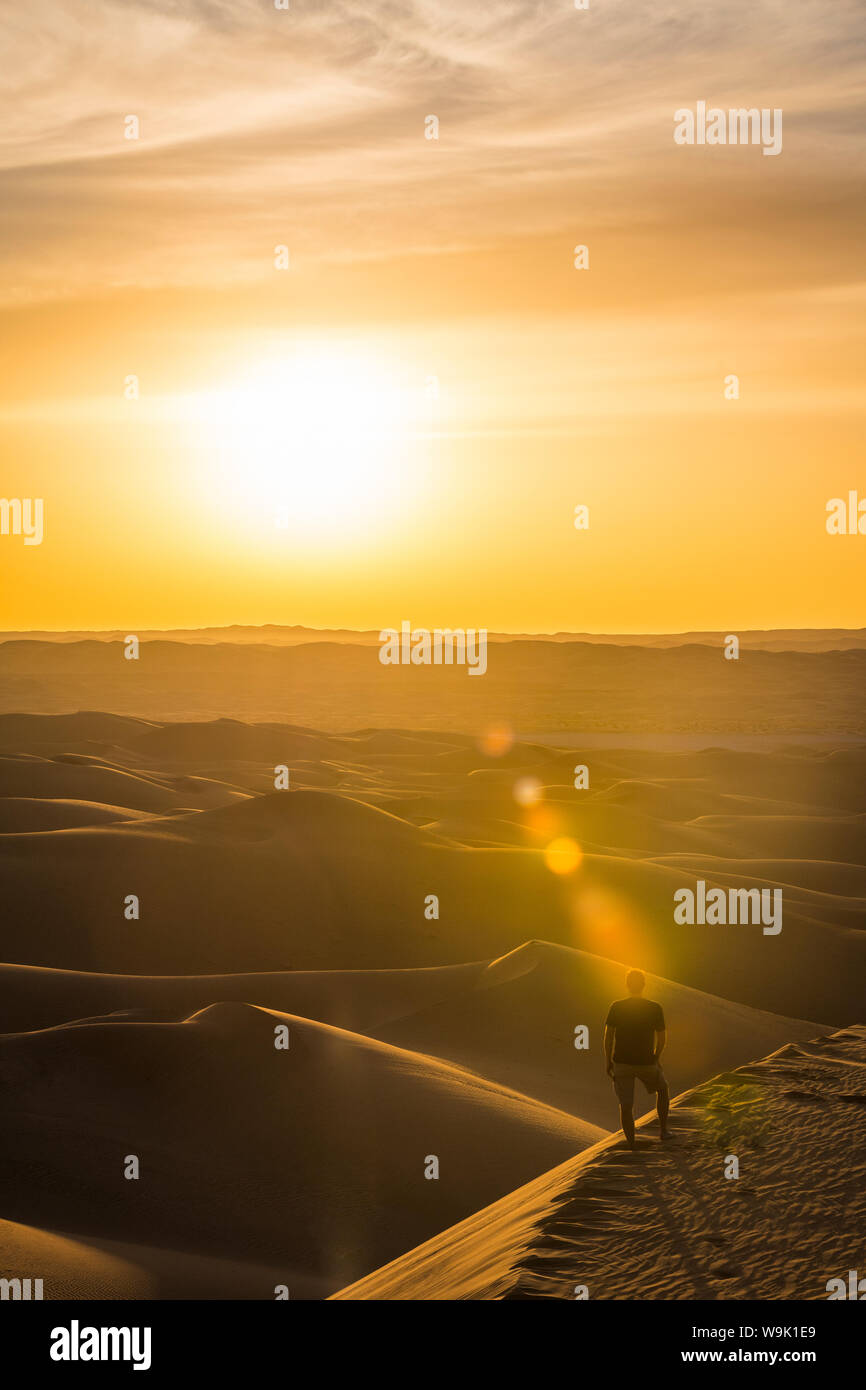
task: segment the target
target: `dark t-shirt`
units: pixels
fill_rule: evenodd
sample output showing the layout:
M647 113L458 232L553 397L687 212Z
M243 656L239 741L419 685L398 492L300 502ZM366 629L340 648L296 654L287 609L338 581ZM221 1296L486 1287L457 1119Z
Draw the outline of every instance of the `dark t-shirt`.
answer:
M632 996L612 1002L604 1026L615 1029L613 1061L635 1065L652 1065L654 1060L654 1033L665 1029L663 1009L659 1004L641 997Z

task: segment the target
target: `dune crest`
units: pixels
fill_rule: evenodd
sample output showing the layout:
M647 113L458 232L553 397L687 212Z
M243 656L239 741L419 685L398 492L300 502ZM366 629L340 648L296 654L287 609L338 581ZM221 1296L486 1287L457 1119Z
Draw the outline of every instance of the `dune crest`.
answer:
M856 1234L866 1222L866 1153L863 1142L866 1107L866 1027L857 1026L799 1045L786 1046L764 1060L715 1077L677 1098L672 1107L673 1141L659 1144L648 1121L638 1127L639 1151L633 1155L613 1136L332 1297L339 1300L462 1300L615 1298L692 1299L827 1299L829 1283L863 1260ZM739 1155L740 1177L725 1180L726 1155L733 1149ZM789 1220L791 1209L801 1213L792 1239Z

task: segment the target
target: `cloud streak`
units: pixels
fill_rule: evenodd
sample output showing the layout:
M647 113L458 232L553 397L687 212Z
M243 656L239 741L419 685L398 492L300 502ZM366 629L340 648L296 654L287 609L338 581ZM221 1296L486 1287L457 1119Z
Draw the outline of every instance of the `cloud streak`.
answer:
M11 21L0 147L5 212L0 239L7 299L85 293L96 285L229 283L268 276L273 242L286 241L306 260L405 254L436 244L472 247L574 225L577 208L596 221L657 221L666 206L704 200L709 223L722 196L752 199L759 220L768 192L807 180L843 200L859 169L857 117L863 106L864 49L856 5L744 0L718 8L698 0L642 6L615 0L582 13L560 3L508 1L476 11L457 0L314 5L295 0L287 13L252 0L147 4L144 0L36 0ZM715 185L672 144L672 112L700 97L719 103L780 106L785 108L785 163L772 186L760 181L746 149L736 164L721 151ZM423 140L423 118L432 112L442 122L439 142ZM132 113L141 119L140 141L123 140L123 118Z

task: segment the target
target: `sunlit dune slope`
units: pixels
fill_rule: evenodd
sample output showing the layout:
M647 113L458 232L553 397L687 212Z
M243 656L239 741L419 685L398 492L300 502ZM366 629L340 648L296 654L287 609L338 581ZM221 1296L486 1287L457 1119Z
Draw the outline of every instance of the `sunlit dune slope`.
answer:
M341 1300L658 1299L827 1299L830 1279L848 1280L848 1270L857 1267L866 1209L866 1028L858 1026L806 1043L785 1046L763 1061L721 1074L679 1097L672 1107L673 1140L661 1145L651 1124L639 1127L638 1152L630 1154L616 1137L604 1141L334 1296ZM731 1153L739 1159L739 1178L725 1178Z

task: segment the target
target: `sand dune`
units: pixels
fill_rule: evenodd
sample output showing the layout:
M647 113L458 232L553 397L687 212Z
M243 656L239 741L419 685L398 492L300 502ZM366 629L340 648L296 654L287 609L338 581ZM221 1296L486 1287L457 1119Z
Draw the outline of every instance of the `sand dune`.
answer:
M105 805L97 802L49 798L0 797L0 834L34 833L135 820L145 818L148 813L124 807Z
M448 964L462 957L499 954L526 939L540 923L549 936L625 962L641 961L650 971L755 1006L771 1004L774 1011L839 1024L841 1009L856 1007L866 950L860 875L846 866L766 865L757 862L674 856L672 862L587 853L575 881L559 882L547 869L542 849L464 848L351 798L300 790L246 801L228 809L88 828L0 836L0 859L11 905L4 952L10 961L127 973L310 969ZM778 936L764 937L759 926L673 928L673 893L701 878L724 885L784 884L784 928ZM141 925L124 921L124 903L131 892L140 899ZM434 891L440 899L440 920L425 920L425 900Z
M249 724L230 719L219 719L203 723L199 722L152 726L135 737L132 747L137 757L159 763L198 762L206 760L284 763L312 757L318 759L343 749L343 742L311 731L284 725Z
M30 1239L59 1288L120 1297L270 1297L281 1275L296 1297L321 1298L598 1141L617 1114L600 1055L600 1023L628 965L641 964L669 1014L667 1068L676 1091L841 1022L861 1009L864 966L866 759L862 748L803 744L757 751L558 747L555 743L391 726L323 733L294 724L246 724L230 719L169 724L93 714L0 718L0 868L4 884L4 958L0 973L0 1073L10 1140L0 1199L23 1255ZM756 927L679 926L673 922L673 893L701 878L714 885L781 887L785 928L772 938ZM562 835L580 845L572 873L551 873L545 850ZM140 1181L122 1178L123 1157L133 1151L143 1160ZM275 1053L272 1030L283 1021L292 1031L289 1053ZM289 766L291 791L274 791L276 764ZM590 1051L573 1048L575 1026L589 1025ZM574 789L574 764L589 765L590 788ZM423 1177L428 1154L442 1161L439 1181ZM128 894L139 897L139 918L123 915Z
M0 798L52 799L94 803L156 814L166 814L198 801L204 806L223 804L245 795L240 789L208 779L191 780L156 775L148 770L126 768L82 756L58 755L50 760L28 755L0 757Z
M206 812L175 824L178 834L204 838L225 837L233 841L254 836L260 839L288 838L295 844L302 838L319 849L328 837L341 844L386 853L413 846L432 845L437 841L425 831L389 812L349 796L337 797L316 789L303 789L287 795L273 793Z
M842 1008L857 1006L866 951L859 878L845 866L788 866L783 931L769 938L758 927L673 927L673 893L701 876L718 885L779 884L785 869L742 861L674 859L673 863L587 853L576 880L560 883L547 869L542 849L463 848L351 798L301 791L243 802L226 810L43 833L0 836L0 859L11 905L4 949L8 960L136 974L212 971L349 968L445 964L480 953L493 956L521 943L539 923L553 937L680 981L755 1006L773 1004L773 1011L838 1024ZM125 921L124 902L133 891L140 900L141 923ZM431 891L440 898L440 919L425 920L425 901Z
M219 715L244 720L278 720L339 730L404 727L409 709L413 727L477 734L496 723L526 730L728 731L866 733L862 703L866 650L796 651L744 650L737 663L724 660L723 643L662 648L539 640L515 640L492 644L485 678L472 680L462 666L384 668L373 645L324 641L299 645L198 644L156 639L144 643L132 677L121 643L90 640L66 643L12 640L0 643L0 708L10 711L37 705L41 713L66 713L77 708L103 708L152 720L207 720Z
M623 993L623 968L619 963L541 941L532 941L495 960L426 969L290 972L202 976L129 976L0 965L0 1032L34 1030L101 1015L141 1020L179 1021L215 1002L246 1002L376 1036L381 1040L466 1067L491 1080L605 1127L613 1118L609 1085L599 1064L600 1027L610 1001ZM784 1040L811 1036L816 1025L747 1008L651 976L648 989L668 1010L675 1042L670 1059L671 1082L678 1090L721 1065L728 1066ZM574 1049L574 1029L580 1022L590 1029L592 1053Z
M13 751L27 750L32 752L71 745L82 746L91 741L101 743L120 744L140 736L152 727L146 720L97 711L79 710L64 714L48 714L17 712L0 715L0 748Z
M107 1298L133 1299L149 1297L151 1286L142 1271L126 1260L109 1254L73 1237L5 1220L0 1220L0 1248L2 1252L2 1276L9 1279L42 1279L42 1299L85 1298ZM36 1298L35 1287L31 1284L31 1297Z
M319 1298L602 1137L617 1113L600 1057L601 1022L609 999L623 990L621 965L533 941L499 959L437 969L156 978L91 975L10 965L0 970L4 1007L0 1048L10 1160L0 1184L4 1214L43 1231L74 1232L73 1248L61 1244L46 1265L58 1289L110 1290L115 1297L226 1297L234 1279L243 1297L272 1297L274 1281L290 1283L294 1297ZM759 1013L658 980L649 983L672 1017L671 1083L753 1056L762 1046L811 1037L815 1026ZM587 1016L593 1051L576 1052L572 1029ZM142 1177L127 1183L121 1169L129 1152L140 1157ZM274 1051L274 1029L283 1023L290 1031L288 1051ZM423 1177L431 1153L442 1164L438 1181Z
M600 1137L600 1129L451 1066L329 1025L241 1003L211 1004L180 1024L97 1020L0 1038L0 1065L7 1090L4 1125L9 1149L0 1182L0 1201L6 1217L35 1226L285 1268L291 1272L293 1296L318 1296L323 1280L336 1287L463 1216ZM136 1182L123 1179L128 1154L138 1155L142 1174ZM290 1049L276 1051L273 1030L282 1024L290 1029ZM439 1181L424 1179L430 1154L441 1162Z
M292 1280L292 1272L283 1265L268 1266L247 1262L192 1255L172 1249L52 1231L0 1220L0 1246L3 1252L4 1278L41 1278L43 1300L264 1299L275 1298L277 1286ZM305 1286L315 1298L316 1281L307 1276ZM320 1296L326 1296L330 1288L323 1282Z
M4 1213L45 1232L75 1233L71 1244L35 1245L57 1291L83 1290L82 1297L231 1297L271 1297L275 1281L291 1284L293 1297L317 1298L480 1207L550 1164L598 1142L617 1114L599 1052L603 1012L624 981L618 964L534 940L498 959L436 969L172 977L95 976L26 966L1 966L0 1072L6 1085L10 1162L0 1185ZM660 979L648 985L671 1014L671 1083L737 1062L768 1044L810 1037L816 1026L727 1004ZM574 1051L574 1022L591 1026L592 1052ZM143 1177L127 1184L120 1173L129 1151L139 1156ZM274 1028L289 1027L289 1051L274 1052ZM439 1180L424 1179L424 1167L433 1153L442 1165Z
M119 1014L179 1022L210 1004L228 1001L245 1002L306 1017L354 1031L367 1031L452 997L479 989L488 975L488 962L480 962L425 969L298 971L225 975L143 976L90 973L17 965L0 965L0 1032L29 1031L98 1015Z
M125 752L116 745L117 718L87 714L81 728L67 719L0 717L1 724L54 750L0 757L0 865L7 888L6 960L77 970L159 974L450 966L454 961L497 957L537 936L627 963L638 961L658 975L757 1008L837 1026L859 1007L866 952L866 875L862 833L866 811L866 757L861 749L796 748L749 755L716 748L689 754L639 750L567 751L517 741L499 758L465 735L386 729L334 735L291 726L249 726L231 720L165 726L132 722ZM753 927L673 927L673 894L702 880L721 886L779 886L784 895L784 929L771 939ZM579 871L560 881L545 865L545 846L566 834L585 850ZM287 747L304 755L289 760L292 791L273 792L274 756ZM131 892L141 899L141 924L126 922L122 906ZM590 789L576 792L571 777L579 760L590 767ZM521 805L515 796L524 779L536 788L534 804ZM424 915L429 894L439 898L439 918ZM17 806L18 798L44 801L46 808ZM76 743L86 732L88 753Z
M610 1085L601 1063L601 1029L610 1001L625 994L623 968L619 963L542 941L532 941L489 965L472 994L461 993L391 1022L375 1031L379 1038L460 1064L495 1081L502 1081L559 1108L611 1129L618 1123ZM670 1087L675 1094L722 1067L733 1067L786 1040L810 1038L817 1025L755 1010L655 977L648 977L647 994L665 1008L671 1044L665 1063ZM591 1051L577 1051L574 1046L574 1029L582 1023L590 1029ZM651 1107L641 1091L636 1097L637 1114Z
M302 789L244 802L225 811L38 835L0 837L0 861L16 911L6 941L6 959L78 969L92 967L135 973L216 970L349 967L448 963L468 953L473 935L481 949L517 943L526 935L525 887L535 885L534 908L555 903L550 878L537 856L495 850L481 860L396 817L353 799ZM438 890L461 907L444 928L424 918L425 896ZM130 892L138 895L148 928L123 928L123 903ZM510 885L510 907L499 902L496 885ZM62 924L56 914L59 894L66 904ZM511 942L502 939L503 925L513 933Z
M859 1263L866 1213L866 1028L859 1026L803 1044L783 1047L765 1060L727 1072L680 1096L672 1106L673 1141L659 1145L649 1124L641 1127L637 1153L631 1155L614 1136L334 1296L341 1300L625 1299L827 1299L829 1279L846 1278ZM726 1155L738 1155L741 1176L725 1179Z
M708 834L716 844L726 846L733 856L744 857L753 854L781 859L803 861L817 854L824 860L856 862L866 842L866 816L861 814L848 817L786 814L701 816L692 824Z

